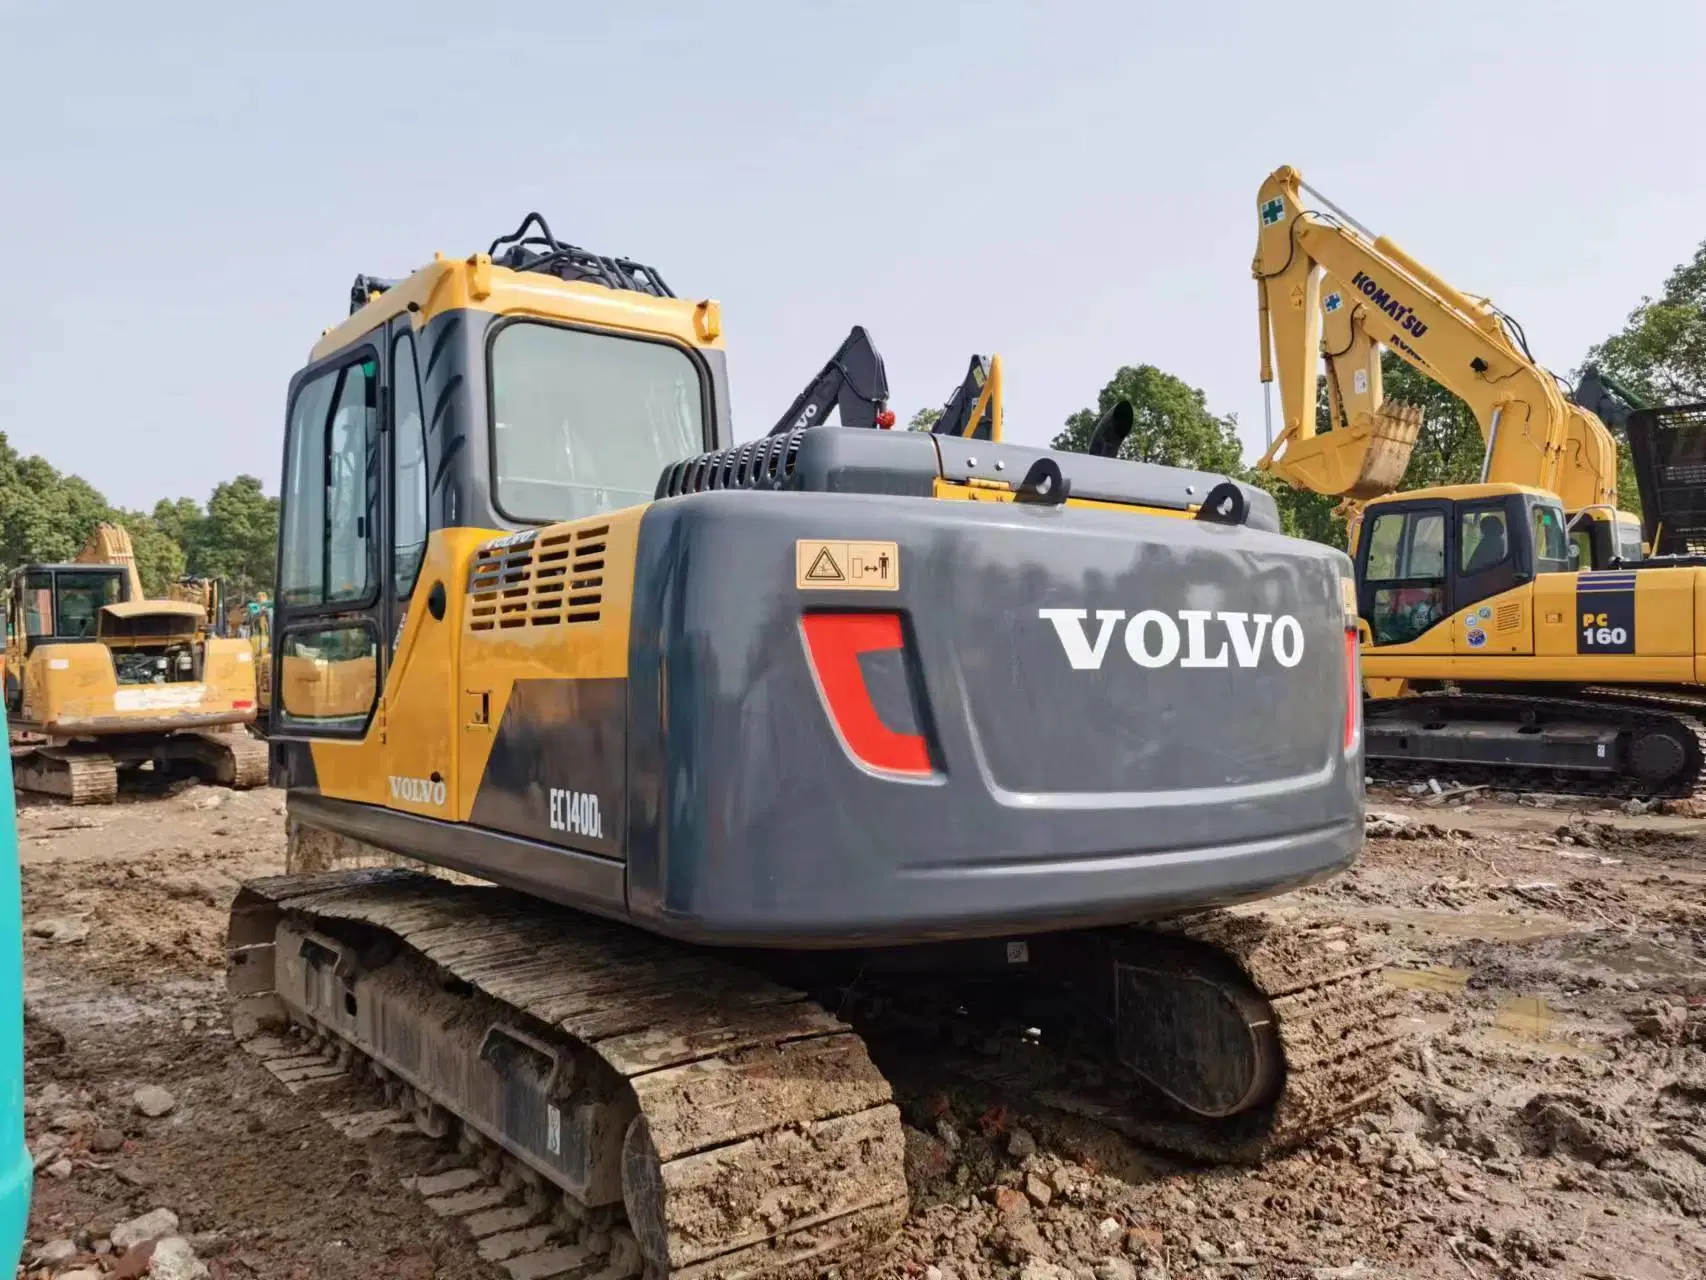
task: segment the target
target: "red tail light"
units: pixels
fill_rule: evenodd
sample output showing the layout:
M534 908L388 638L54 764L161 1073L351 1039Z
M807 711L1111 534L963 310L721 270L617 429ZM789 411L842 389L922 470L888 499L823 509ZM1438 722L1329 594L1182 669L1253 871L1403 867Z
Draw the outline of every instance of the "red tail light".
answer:
M808 658L831 719L851 755L874 770L925 777L933 773L927 742L922 735L897 732L884 724L869 693L859 659L862 653L905 649L905 639L899 615L890 613L811 613L801 619Z
M254 705L253 700L234 700L232 705L234 709L242 710L251 709Z
M1345 709L1343 746L1346 753L1352 752L1358 743L1361 725L1360 646L1358 630L1347 629L1345 636L1346 705Z

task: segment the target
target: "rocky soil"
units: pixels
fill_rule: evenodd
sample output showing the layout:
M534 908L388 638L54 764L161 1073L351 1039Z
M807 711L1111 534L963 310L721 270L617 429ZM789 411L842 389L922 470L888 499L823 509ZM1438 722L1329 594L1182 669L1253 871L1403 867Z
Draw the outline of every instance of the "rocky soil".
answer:
M1084 1119L999 1097L913 1059L894 1075L906 1119L914 1211L897 1249L871 1273L883 1280L1123 1280L1172 1278L1352 1280L1529 1277L1637 1280L1706 1276L1706 825L1687 817L1426 791L1376 793L1369 848L1353 873L1287 900L1309 915L1349 926L1380 947L1405 1001L1406 1052L1390 1101L1328 1142L1255 1170L1191 1170L1150 1154ZM22 1277L429 1280L503 1276L456 1226L436 1217L401 1182L450 1160L423 1137L386 1133L358 1142L335 1136L318 1116L328 1097L287 1094L225 1031L220 983L226 906L241 877L283 869L281 796L194 788L87 812L30 804L20 816L27 934L29 1136L39 1169Z

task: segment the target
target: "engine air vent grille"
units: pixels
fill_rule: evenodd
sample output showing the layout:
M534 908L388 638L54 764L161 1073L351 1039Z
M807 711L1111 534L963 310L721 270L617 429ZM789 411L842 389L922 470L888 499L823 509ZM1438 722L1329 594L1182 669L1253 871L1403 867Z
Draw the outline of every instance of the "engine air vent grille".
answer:
M784 489L795 471L803 428L780 435L767 436L726 449L684 460L664 469L654 496L658 499L717 489Z
M481 546L475 553L469 577L469 629L475 632L597 622L601 615L608 525L558 526L510 536Z

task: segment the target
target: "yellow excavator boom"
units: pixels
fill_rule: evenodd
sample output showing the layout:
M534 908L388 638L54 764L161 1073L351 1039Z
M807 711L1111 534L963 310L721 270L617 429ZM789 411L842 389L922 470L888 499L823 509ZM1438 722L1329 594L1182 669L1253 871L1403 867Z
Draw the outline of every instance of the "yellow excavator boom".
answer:
M1288 166L1271 173L1258 191L1259 239L1252 270L1258 285L1262 381L1279 381L1283 423L1260 465L1301 488L1344 496L1353 507L1399 488L1421 425L1420 408L1385 399L1378 358L1383 347L1466 401L1488 442L1482 481L1522 484L1557 492L1569 511L1616 504L1616 444L1601 421L1566 398L1554 378L1531 357L1520 335L1490 302L1456 289L1385 236L1374 236L1322 199L1329 213L1304 207L1302 174ZM1319 431L1315 417L1322 358L1326 357L1331 430Z
M133 545L127 530L116 524L104 522L96 526L75 558L75 563L110 565L120 566L126 570L129 601L142 601L146 596L136 566Z

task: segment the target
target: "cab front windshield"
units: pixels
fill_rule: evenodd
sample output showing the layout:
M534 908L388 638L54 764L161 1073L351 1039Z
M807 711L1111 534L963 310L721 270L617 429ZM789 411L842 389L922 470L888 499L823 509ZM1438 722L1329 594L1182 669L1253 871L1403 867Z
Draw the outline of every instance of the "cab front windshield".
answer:
M490 369L497 507L517 522L544 523L578 518L649 501L664 467L705 450L705 395L698 364L684 349L667 342L573 329L534 321L517 321L501 327L491 346Z
M33 638L49 636L62 639L94 638L100 610L106 605L119 602L123 596L122 580L118 573L107 571L61 570L27 573L24 588L24 613L26 634Z

